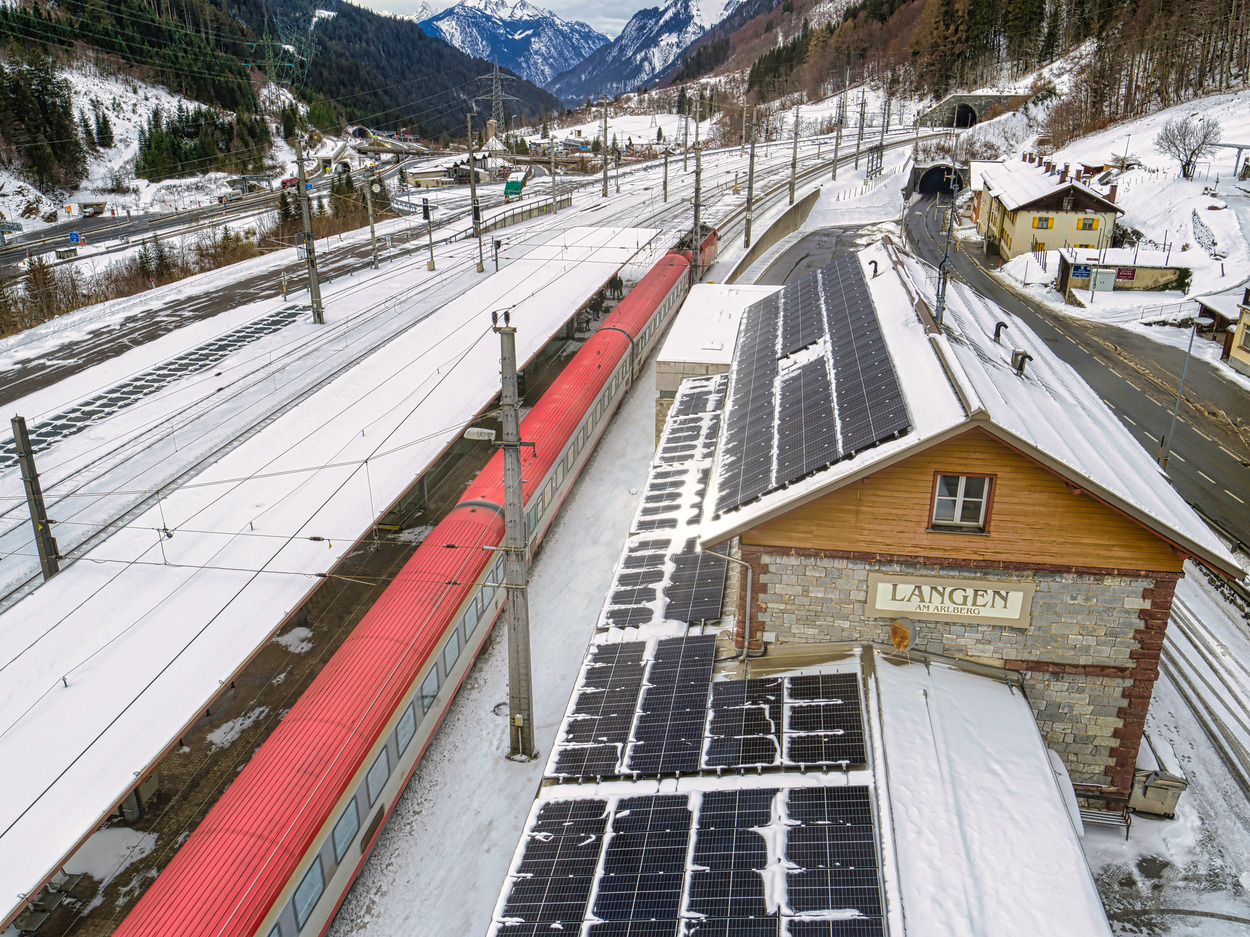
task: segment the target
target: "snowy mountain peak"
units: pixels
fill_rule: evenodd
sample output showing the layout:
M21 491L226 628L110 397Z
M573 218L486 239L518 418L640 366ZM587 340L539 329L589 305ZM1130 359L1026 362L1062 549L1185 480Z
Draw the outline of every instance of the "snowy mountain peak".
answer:
M597 50L587 59L549 83L546 87L565 102L578 102L599 91L632 90L663 73L689 45L735 10L743 0L666 0L662 6L643 9L634 14L620 34L612 43Z
M461 0L456 5L419 21L419 25L427 34L442 39L464 52L488 60L497 60L500 65L537 84L545 84L556 75L580 62L609 40L585 23L565 21L549 11L522 0Z

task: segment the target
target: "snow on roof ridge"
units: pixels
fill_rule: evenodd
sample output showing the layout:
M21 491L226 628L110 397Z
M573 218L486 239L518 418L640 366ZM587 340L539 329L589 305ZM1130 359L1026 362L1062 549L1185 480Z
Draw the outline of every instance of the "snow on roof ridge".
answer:
M1062 174L1057 171L1047 171L1042 164L1010 160L982 169L981 176L983 185L996 195L1007 209L1013 211L1061 189L1075 188L1113 207L1120 214L1124 210L1088 185L1069 175L1066 181L1060 181Z

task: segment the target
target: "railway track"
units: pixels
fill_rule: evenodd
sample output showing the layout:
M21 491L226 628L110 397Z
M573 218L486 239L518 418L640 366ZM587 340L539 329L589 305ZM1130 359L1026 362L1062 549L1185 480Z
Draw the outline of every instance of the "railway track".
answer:
M1233 647L1204 623L1201 615L1178 595L1173 603L1171 617L1161 658L1161 667L1213 744L1218 754L1244 793L1250 796L1250 667L1246 662L1246 647ZM1242 634L1242 645L1250 644Z

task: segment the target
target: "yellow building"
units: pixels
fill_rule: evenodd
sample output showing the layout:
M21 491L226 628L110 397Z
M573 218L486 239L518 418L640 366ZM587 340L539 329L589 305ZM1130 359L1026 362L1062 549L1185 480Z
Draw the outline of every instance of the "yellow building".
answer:
M1007 260L1027 251L1053 250L1068 247L1097 249L1110 246L1115 219L1123 211L1114 204L1117 187L1113 184L1105 197L1070 173L1066 166L1061 170L1053 163L1026 155L1022 161L1001 163L984 169L981 174L981 187L974 204L974 215L987 253L998 253Z
M1230 329L1230 336L1226 343L1223 356L1234 370L1250 377L1250 289L1247 289L1239 306L1240 315L1235 328Z

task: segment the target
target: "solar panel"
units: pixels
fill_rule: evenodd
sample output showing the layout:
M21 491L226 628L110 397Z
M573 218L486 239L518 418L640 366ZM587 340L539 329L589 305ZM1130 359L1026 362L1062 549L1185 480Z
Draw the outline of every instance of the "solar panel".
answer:
M731 390L720 443L716 513L728 511L909 430L910 419L864 277L855 255L846 255L746 310L732 370Z
M589 930L595 934L675 934L679 917L691 824L691 814L685 795L625 797L618 802L606 851L593 909L594 916L612 926L594 925ZM621 926L635 923L643 926L639 929Z
M557 755L554 771L556 775L575 777L598 777L615 775L625 746L629 739L645 672L644 656L645 641L594 645L584 668L562 736L557 745Z
M720 619L728 564L723 557L724 547L708 552L696 551L694 538L686 541L681 551L673 557L674 568L664 593L666 599L665 618L689 622Z
M608 817L607 802L602 800L580 800L550 803L543 806L525 838L521 861L510 883L504 910L504 917L523 925L539 925L547 930L578 927L585 916L603 843ZM536 927L508 933L538 933Z
M629 757L630 771L647 774L688 773L699 770L702 752L708 693L715 648L715 635L665 639L658 642L655 657L647 673L647 687L639 705L639 713Z
M870 928L863 933L883 934L882 911L873 819L868 789L861 787L822 788L794 788L787 792L786 807L789 821L799 821L786 832L786 858L794 867L786 872L786 894L788 907L797 914L813 914L833 910L859 912L861 924Z

